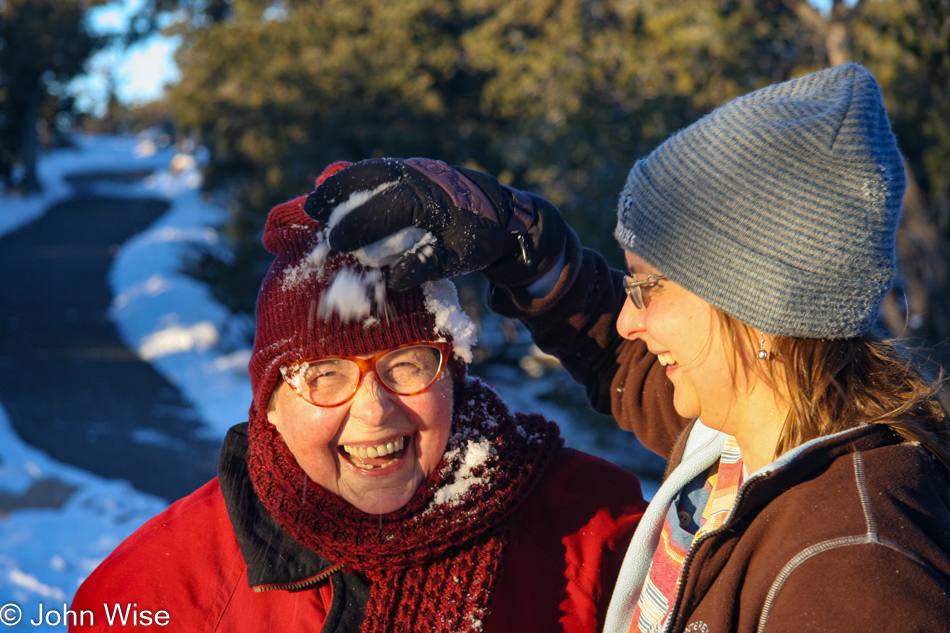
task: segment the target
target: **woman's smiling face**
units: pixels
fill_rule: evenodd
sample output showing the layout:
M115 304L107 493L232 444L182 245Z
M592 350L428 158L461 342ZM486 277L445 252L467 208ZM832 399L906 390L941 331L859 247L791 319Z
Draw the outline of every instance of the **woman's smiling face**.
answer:
M275 426L299 464L310 479L364 512L374 514L388 514L404 506L432 473L444 454L451 427L454 386L450 371L446 369L430 387L418 395L406 396L392 394L380 386L374 373L367 374L352 400L336 407L317 407L300 397L282 379L276 389L267 415L269 422Z
M660 280L654 288L642 288L643 308L637 309L628 297L617 320L617 330L625 339L642 339L649 351L657 355L674 387L674 407L679 414L688 418L700 417L707 426L729 432L724 426L735 403L737 391L730 360L724 345L718 316L710 304L670 280ZM644 280L649 275L663 274L633 252L624 251L630 274L638 280Z

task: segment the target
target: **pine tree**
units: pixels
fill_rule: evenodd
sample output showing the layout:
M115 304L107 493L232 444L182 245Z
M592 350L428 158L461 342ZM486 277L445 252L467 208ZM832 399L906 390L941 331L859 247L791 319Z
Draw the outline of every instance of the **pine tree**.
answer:
M171 109L181 124L200 134L213 150L208 183L234 192L232 232L239 253L232 262L206 258L202 264L224 283L235 304L250 311L265 256L257 243L264 216L272 204L307 190L324 165L336 160L386 156L430 156L494 173L505 183L539 192L557 204L585 242L619 263L612 235L617 197L630 166L671 134L739 94L850 59L868 65L880 78L902 150L907 157L912 184L899 242L910 320L899 293L888 299L887 322L893 332L926 336L931 343L950 340L950 290L947 271L950 204L950 11L945 0L835 0L825 15L803 0L406 0L396 4L381 0L231 0L226 20L200 15L180 26L182 82L172 91ZM946 344L940 361L950 366Z
M105 0L2 0L0 4L0 180L9 188L15 187L28 192L39 191L40 184L36 176L36 162L39 146L37 127L43 102L54 98L49 92L82 72L84 61L105 42L87 31L83 18L90 7L105 3ZM13 167L19 163L23 168L23 177L19 182L13 183Z

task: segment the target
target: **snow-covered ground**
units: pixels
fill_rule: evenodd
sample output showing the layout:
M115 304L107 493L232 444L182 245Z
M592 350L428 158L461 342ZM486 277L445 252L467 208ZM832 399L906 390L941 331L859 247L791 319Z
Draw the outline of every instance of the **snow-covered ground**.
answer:
M23 443L12 429L0 402L0 493L20 497L37 482L54 479L76 489L66 503L59 509L30 508L14 510L0 517L0 622L15 630L49 631L64 630L62 625L31 626L29 621L36 618L40 604L47 608L68 604L82 579L120 542L146 520L165 507L164 501L134 490L127 482L106 480L50 459L43 453ZM39 174L44 186L44 194L30 197L0 197L0 235L9 233L37 218L51 206L69 196L70 188L63 176L82 171L165 168L171 157L168 151L142 154L135 139L97 138L84 140L76 150L59 150L43 157L39 165Z
M227 215L225 208L199 193L200 175L195 154L177 154L173 148L158 148L151 140L126 137L82 137L76 149L55 151L43 157L39 165L44 194L26 198L0 198L0 236L38 218L48 207L71 194L65 175L94 171L155 169L154 175L137 184L108 183L97 186L97 192L118 196L152 196L167 199L172 206L161 219L123 245L109 277L113 295L111 314L128 346L150 362L191 401L205 423L207 436L222 439L228 427L245 419L251 393L246 367L250 352L240 335L252 325L235 317L213 299L206 287L179 271L181 259L198 246L226 248L217 228ZM56 480L76 489L59 509L16 509L0 516L0 624L10 625L20 612L23 618L9 630L54 631L65 629L54 612L48 624L32 625L40 607L62 610L86 575L124 538L166 505L162 500L136 491L126 482L103 479L56 461L22 442L11 428L0 402L0 495L19 497L39 481ZM623 464L625 447L604 441L553 404L537 397L549 388L544 379L532 380L515 368L498 368L491 380L514 409L541 412L560 424L568 444ZM652 495L654 485L645 485L645 494Z

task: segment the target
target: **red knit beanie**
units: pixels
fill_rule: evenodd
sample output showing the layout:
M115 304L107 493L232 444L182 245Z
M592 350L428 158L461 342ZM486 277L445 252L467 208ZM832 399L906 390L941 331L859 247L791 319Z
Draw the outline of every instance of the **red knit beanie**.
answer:
M272 393L280 378L280 366L300 360L329 355L361 355L415 341L450 341L474 335L474 326L460 310L451 282L437 282L443 305L433 301L432 285L425 285L402 292L391 292L385 285L385 270L361 265L356 257L331 250L322 226L303 212L306 195L275 206L269 214L263 236L263 245L275 256L257 297L255 341L249 368L254 398L251 411L265 412ZM466 367L457 348L450 363L456 382L464 377ZM315 183L318 187L329 176L347 167L351 163L339 162L328 166ZM443 312L447 306L453 312L455 325L447 324ZM444 306L447 287L454 305ZM458 331L458 314L469 324ZM461 355L467 354L467 343Z

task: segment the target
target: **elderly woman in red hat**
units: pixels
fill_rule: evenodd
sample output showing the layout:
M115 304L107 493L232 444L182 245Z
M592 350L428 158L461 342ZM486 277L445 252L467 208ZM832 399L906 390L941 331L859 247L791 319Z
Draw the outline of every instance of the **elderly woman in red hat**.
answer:
M88 613L72 630L121 630L134 628L131 616L123 623L110 608L120 604L162 619L163 630L186 631L587 631L600 630L623 554L645 506L636 477L593 456L564 447L557 426L538 415L513 414L490 386L466 373L475 327L460 308L454 286L444 279L401 292L386 290L386 249L346 255L330 249L323 226L304 213L305 196L275 207L269 215L263 242L275 257L258 296L256 337L250 367L254 397L248 423L234 427L225 440L217 478L145 524L96 569L79 589L71 609ZM317 182L343 168L336 163Z

